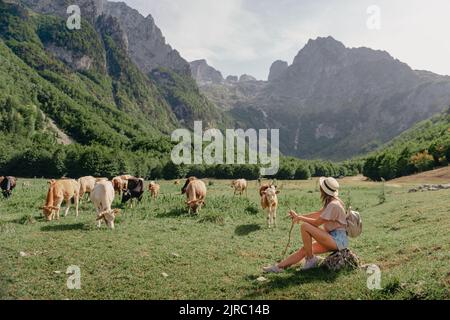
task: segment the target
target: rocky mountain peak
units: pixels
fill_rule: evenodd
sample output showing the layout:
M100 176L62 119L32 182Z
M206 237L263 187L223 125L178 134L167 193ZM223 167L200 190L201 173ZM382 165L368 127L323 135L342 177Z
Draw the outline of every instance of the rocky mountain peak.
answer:
M206 60L202 59L200 60L192 61L190 64L191 72L193 77L200 85L209 83L218 84L223 83L224 79L220 71L217 70L209 65Z
M132 59L144 73L148 73L158 67L163 67L171 69L186 75L190 75L190 67L188 62L182 58L178 52L168 45L161 31L156 25L151 15L145 17L136 10L131 8L123 2L111 2L107 1L104 6L104 10L106 14L117 18L128 37L129 45L129 53Z
M239 81L240 82L248 82L257 81L257 79L256 78L252 76L247 74L244 74L240 76Z
M289 66L287 62L286 61L276 60L272 65L270 69L270 72L268 78L268 82L273 81L280 77L288 68Z
M147 74L152 70L159 67L168 68L186 75L190 75L190 67L188 62L182 58L180 54L169 45L167 43L161 31L156 25L151 14L144 18L137 10L133 9L123 2L112 2L104 0L73 0L69 2L66 0L21 0L22 3L39 13L53 14L67 19L67 7L70 5L78 5L81 9L81 16L95 26L99 16L110 16L115 18L120 27L123 31L128 43L128 52L131 58L141 71Z
M331 37L320 37L314 40L310 39L303 49L297 55L294 60L293 65L301 64L303 60L317 61L318 63L335 62L342 59L346 53L346 48L343 43L336 40L330 36Z

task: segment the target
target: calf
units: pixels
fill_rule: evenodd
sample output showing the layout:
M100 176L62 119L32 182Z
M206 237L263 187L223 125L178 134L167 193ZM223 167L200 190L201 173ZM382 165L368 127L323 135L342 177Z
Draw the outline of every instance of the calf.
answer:
M11 176L2 177L4 176L0 177L0 187L2 191L2 193L5 198L7 198L11 197L13 191L16 186L17 182L16 178Z
M151 194L152 198L157 199L159 195L160 189L160 185L154 182L150 182L149 186L149 190Z
M90 198L96 209L97 213L97 225L100 229L102 220L106 223L109 228L113 229L115 228L114 223L116 217L120 211L118 210L112 210L111 207L115 196L115 192L113 187L112 182L106 181L99 181L95 186L93 190L90 195Z
M277 211L278 203L278 196L277 196L280 192L276 190L276 186L270 185L272 186L265 186L261 187L260 193L261 197L261 204L262 208L267 210L268 214L268 218L267 219L268 223L268 227L270 228L277 225L276 220Z
M126 189L123 190L122 201L122 205L130 200L137 199L140 203L142 199L144 192L144 180L142 179L133 178L128 180L128 184ZM132 204L131 202L131 206L132 208Z
M242 196L244 192L248 195L247 192L248 184L246 180L244 179L239 179L232 182L231 187L234 188L234 195L238 194Z
M205 183L203 181L196 179L192 179L188 184L185 191L187 198L186 204L188 205L189 209L189 215L192 211L195 213L205 205L205 201L206 193L207 192Z
M46 203L44 207L42 207L44 215L48 221L59 220L60 216L60 211L63 200L65 200L66 204L65 216L68 216L72 197L75 201L76 213L77 218L79 215L78 209L79 201L79 193L80 187L77 181L69 179L65 179L61 180L49 180L49 189L47 195Z

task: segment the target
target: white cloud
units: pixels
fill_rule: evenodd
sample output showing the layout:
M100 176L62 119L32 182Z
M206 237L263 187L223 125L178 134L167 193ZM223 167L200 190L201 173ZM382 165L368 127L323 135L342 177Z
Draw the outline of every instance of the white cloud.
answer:
M331 35L351 47L364 46L385 50L397 58L418 69L425 69L443 74L450 74L450 65L447 60L450 55L450 43L448 35L450 28L450 19L446 18L450 10L450 0L436 0L427 2L420 0L349 0L344 2L337 0L226 0L222 1L202 0L124 0L145 15L150 13L170 44L179 51L188 61L203 58L226 75L248 73L260 78L266 78L271 63L279 58L290 62L309 38ZM382 22L380 31L369 31L366 26L367 15L366 11L369 5L378 5L381 9Z

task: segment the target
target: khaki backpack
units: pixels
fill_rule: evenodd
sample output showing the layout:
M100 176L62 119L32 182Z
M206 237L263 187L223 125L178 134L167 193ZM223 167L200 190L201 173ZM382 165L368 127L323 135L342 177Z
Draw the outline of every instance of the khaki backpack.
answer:
M347 235L352 238L356 238L361 235L363 226L362 220L361 216L359 212L353 211L351 207L350 206L347 212L347 216L346 221L347 219L347 228L346 226Z

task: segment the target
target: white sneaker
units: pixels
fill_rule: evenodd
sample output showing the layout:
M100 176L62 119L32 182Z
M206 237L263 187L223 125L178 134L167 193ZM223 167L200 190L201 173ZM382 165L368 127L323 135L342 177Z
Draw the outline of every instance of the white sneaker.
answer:
M308 259L306 259L306 262L302 270L309 270L317 267L320 261L318 257L314 256L312 258Z
M284 270L280 268L276 265L271 265L273 266L264 267L263 270L264 273L280 273L284 272Z

